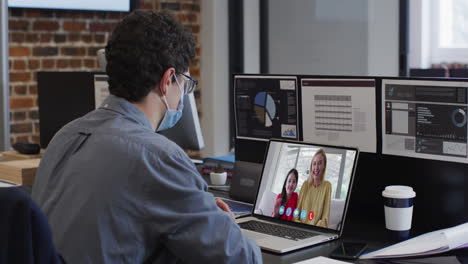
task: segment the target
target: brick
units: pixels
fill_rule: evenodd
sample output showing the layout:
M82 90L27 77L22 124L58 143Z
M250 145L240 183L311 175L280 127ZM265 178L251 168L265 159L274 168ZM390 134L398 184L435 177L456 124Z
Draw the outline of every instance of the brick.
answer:
M35 122L33 123L34 129L34 131L38 133L40 132L40 122Z
M31 138L30 141L32 143L39 144L40 142L40 136L38 135L33 134L30 138ZM34 130L35 132L39 132L38 130Z
M20 124L12 124L10 125L10 129L11 133L15 134L18 133L31 133L32 131L32 123L24 123Z
M78 31L82 31L86 30L86 23L84 22L66 21L63 24L63 29L66 31L70 31L74 32Z
M53 69L55 66L55 60L51 59L43 59L42 62L42 68L48 70Z
M10 73L10 81L13 82L27 82L32 80L30 72L12 72L14 73Z
M27 93L27 86L25 85L14 86L14 91L16 95L26 95Z
M66 41L66 35L64 34L55 34L53 38L54 38L54 42L57 43L62 43Z
M37 120L39 119L39 115L38 110L31 110L30 112L29 110L28 117L33 120Z
M198 16L199 18L198 14L193 13L189 13L188 15L187 13L187 20L192 23L194 23L198 21Z
M183 3L181 6L181 10L188 11L192 11L199 12L200 10L200 5L198 4L187 3Z
M95 17L95 12L93 11L82 11L81 16L82 18L87 19L91 19Z
M114 26L114 24L112 23L94 22L89 24L89 31L92 32L111 32Z
M66 68L69 67L69 60L65 59L59 59L57 62L57 68L60 69Z
M9 26L9 30L26 31L29 29L29 25L30 25L29 21L21 20L10 20L9 23L8 28Z
M37 47L33 48L33 55L36 56L54 56L58 55L58 48L56 47Z
M61 18L73 18L71 19L81 18L81 12L83 11L67 10L62 10L58 11L57 9L56 16L56 17Z
M22 111L18 112L14 112L13 115L13 121L22 121L26 120L26 112Z
M55 11L53 10L48 10L42 9L38 12L40 12L40 17L43 18L51 18L55 16Z
M39 60L35 59L32 59L28 61L28 68L31 70L35 70L39 68Z
M78 42L81 38L80 34L74 33L73 34L69 34L68 37L68 41L71 42Z
M52 31L57 31L59 28L59 23L56 21L35 21L33 24L33 30Z
M15 139L15 143L17 142L21 142L28 141L29 143L29 137L27 135L23 135L21 136L17 136Z
M35 33L29 33L25 35L25 41L31 43L37 43L39 40L39 34Z
M143 2L145 3L140 3L139 9L149 10L153 10L154 8L153 3Z
M9 38L10 44L13 43L20 43L24 42L25 38L25 34L24 33L14 32L12 34L11 32Z
M30 56L31 52L30 53L30 48L26 47L14 46L10 46L9 49L9 56L12 57L17 57Z
M192 67L194 68L190 68L191 77L192 75L195 78L199 78L200 74L200 69L197 67Z
M37 95L37 85L30 85L28 86L29 92L29 94L32 95Z
M10 14L11 17L22 17L23 15L23 10L25 9L15 8L11 8L9 9L11 13Z
M84 66L87 68L92 68L90 69L96 68L96 60L94 59L85 59L84 62Z
M198 66L200 62L201 61L197 58L195 58L191 61L190 65L191 69L193 67L198 67Z
M127 13L121 12L108 12L107 18L109 19L113 19L118 20L122 19Z
M82 60L80 59L72 59L68 62L70 62L70 67L73 68L81 68L82 66Z
M94 37L94 41L97 43L105 43L106 40L105 35L101 34L95 34Z
M106 14L107 12L97 12L96 14L96 18L99 20L106 20L107 16L107 14Z
M93 40L93 35L89 34L84 34L81 36L81 40L86 43L91 43Z
M40 11L35 9L27 9L25 12L25 16L28 17L33 18L37 18L41 16Z
M34 106L34 100L30 97L19 97L17 98L10 98L10 108L13 109L26 108L30 108Z
M26 68L26 62L23 60L15 60L13 63L13 69L18 70L25 70Z
M160 8L163 10L170 10L177 11L181 9L181 5L180 3L168 2L161 2L160 4Z
M65 47L61 48L61 54L67 56L84 56L86 53L86 49L81 47Z
M200 26L198 25L185 25L184 27L188 30L195 34L198 33L200 33Z
M176 14L176 19L181 23L183 23L187 21L187 15L183 13L180 13Z
M88 49L87 55L90 56L95 56L97 55L97 51L100 49L105 48L103 47L90 47L86 48Z
M196 50L196 54L197 58L199 56L201 56L201 51L200 47L196 47L195 52Z
M42 33L40 36L40 42L44 43L51 42L52 40L53 35L49 33Z

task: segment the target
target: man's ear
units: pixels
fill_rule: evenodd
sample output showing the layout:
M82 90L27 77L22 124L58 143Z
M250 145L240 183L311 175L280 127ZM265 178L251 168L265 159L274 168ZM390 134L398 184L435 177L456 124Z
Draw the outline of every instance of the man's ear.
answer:
M171 67L167 69L162 76L160 81L159 84L159 89L162 95L166 95L167 94L167 90L168 88L172 83L173 76L175 75L175 68Z

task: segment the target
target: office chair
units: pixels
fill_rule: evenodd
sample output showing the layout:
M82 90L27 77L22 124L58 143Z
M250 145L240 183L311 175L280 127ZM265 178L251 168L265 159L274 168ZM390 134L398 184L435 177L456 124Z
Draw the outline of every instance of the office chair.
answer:
M51 232L47 219L40 209L33 201L28 194L17 187L0 187L0 263L16 263L35 264L46 263L48 264L65 263L63 259L57 252L53 244Z

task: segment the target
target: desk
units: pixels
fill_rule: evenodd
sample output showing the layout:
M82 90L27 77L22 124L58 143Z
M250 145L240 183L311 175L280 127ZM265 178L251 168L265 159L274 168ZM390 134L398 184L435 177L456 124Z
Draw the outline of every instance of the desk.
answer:
M277 254L262 250L263 263L274 264L292 263L305 260L319 256L323 256L328 257L332 250L338 246L343 241L348 241L363 242L368 244L367 252L379 249L383 247L391 245L391 243L387 240L385 231L384 220L360 219L356 217L348 217L344 230L342 238L337 240L299 250L284 254ZM461 263L468 264L468 249L460 249L462 250L451 251L443 254L435 255L436 256L456 256ZM211 190L209 191L217 197L230 198L227 192L222 192ZM370 261L361 261L362 262L356 261L352 263L374 263ZM420 234L413 234L414 236Z

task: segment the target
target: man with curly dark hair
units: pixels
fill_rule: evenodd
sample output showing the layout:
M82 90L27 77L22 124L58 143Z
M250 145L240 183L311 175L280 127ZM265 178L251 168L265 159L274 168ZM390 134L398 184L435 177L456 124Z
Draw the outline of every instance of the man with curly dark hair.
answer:
M207 192L207 185L183 150L163 136L154 132L172 127L182 115L183 95L193 91L197 83L189 74L189 64L194 56L194 38L171 16L162 12L135 11L123 19L116 27L106 47L107 68L110 96L105 100L100 108L68 124L57 133L48 146L37 173L32 196L47 216L52 228L53 237L58 249L68 263L166 263L185 262L208 263L250 263L261 262L261 254L257 245L243 235L238 225L234 223L229 209L224 203L214 200L213 195Z

